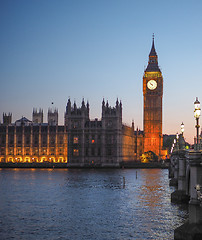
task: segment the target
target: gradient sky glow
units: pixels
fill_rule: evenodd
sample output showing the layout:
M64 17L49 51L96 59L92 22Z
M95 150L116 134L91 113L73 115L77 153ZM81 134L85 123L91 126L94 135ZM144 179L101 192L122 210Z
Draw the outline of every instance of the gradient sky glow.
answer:
M90 102L90 118L101 117L101 105L103 97L109 100L109 104L114 106L117 97L123 101L123 122L129 124L134 120L136 127L143 128L143 104L142 81L144 68L147 64L152 42L152 34L155 33L155 45L164 79L163 114L163 133L174 134L180 131L180 125L183 120L185 127L185 138L192 144L195 133L195 121L193 116L194 102L197 96L202 103L202 0L169 1L155 0L55 0L0 0L0 87L0 118L2 122L2 112L12 112L14 121L24 116L31 120L33 107L42 108L44 112L45 122L48 109L53 101L59 112L59 123L64 124L64 114L68 96L80 106L83 97Z

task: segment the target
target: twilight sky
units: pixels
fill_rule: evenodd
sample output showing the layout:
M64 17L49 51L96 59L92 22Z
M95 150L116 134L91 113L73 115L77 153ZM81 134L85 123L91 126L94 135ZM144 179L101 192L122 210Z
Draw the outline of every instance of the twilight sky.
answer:
M43 109L45 123L47 119L47 113L52 101L59 112L59 123L63 125L65 108L68 96L80 106L83 97L90 102L90 118L101 117L101 105L103 97L108 100L110 105L114 106L117 97L122 100L123 108L123 122L129 124L134 120L136 127L143 128L143 104L142 81L144 69L147 64L152 42L152 34L155 33L155 45L164 79L163 114L163 133L174 134L180 131L181 121L185 123L185 138L192 144L195 133L195 121L193 115L194 106L193 102L197 96L202 103L202 0L173 0L167 1L155 0L49 0L0 0L0 9L0 115L1 123L3 113L13 112L13 122L24 116L31 120L33 107Z

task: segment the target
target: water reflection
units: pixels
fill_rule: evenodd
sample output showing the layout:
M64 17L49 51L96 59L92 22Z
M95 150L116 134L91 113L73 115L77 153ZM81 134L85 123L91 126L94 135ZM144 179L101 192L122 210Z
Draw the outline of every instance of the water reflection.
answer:
M162 180L162 171L159 169L151 169L149 173L150 174L146 174L149 172L146 170L142 170L142 181L141 190L138 196L142 205L147 206L151 208L157 207L161 205L162 203L162 198L164 197L165 193L165 185L162 184L164 183Z
M96 170L92 169L88 170L38 169L3 169L0 174L0 209L1 213L0 218L0 239L80 239L99 239L172 239L174 229L183 223L187 215L187 209L178 209L178 206L170 204L170 196L171 190L168 185L168 178L167 170L136 170L132 169L116 170Z
M66 185L68 188L72 188L89 189L97 189L101 188L108 189L119 189L123 188L123 178L119 173L117 174L112 170L101 170L97 171L92 169L93 170L72 170L70 174L67 176L66 181Z

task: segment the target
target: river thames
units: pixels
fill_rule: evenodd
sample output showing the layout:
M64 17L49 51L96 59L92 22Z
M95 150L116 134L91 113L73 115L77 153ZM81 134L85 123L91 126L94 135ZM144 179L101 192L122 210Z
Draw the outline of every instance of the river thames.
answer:
M169 187L168 170L164 169L116 169L112 170L78 169L0 169L0 239L21 239L25 240L56 239L87 240L96 239L100 240L155 239L174 239L174 229L183 224L188 217L188 207L181 205L176 205L171 203L170 196L174 189L173 187Z

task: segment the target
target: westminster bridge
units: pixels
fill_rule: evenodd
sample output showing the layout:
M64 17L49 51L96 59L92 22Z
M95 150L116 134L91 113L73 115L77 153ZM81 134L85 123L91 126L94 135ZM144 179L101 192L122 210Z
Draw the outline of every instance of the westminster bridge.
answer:
M171 157L170 167L169 169L170 185L176 187L176 189L171 195L171 201L174 203L189 203L189 220L184 224L175 230L175 240L186 239L202 239L202 150L176 150L172 152Z

